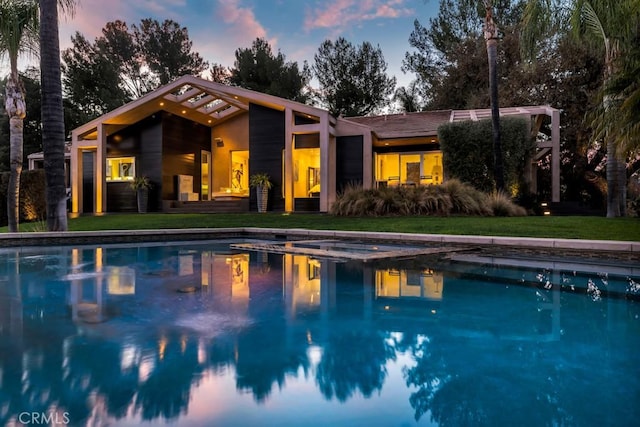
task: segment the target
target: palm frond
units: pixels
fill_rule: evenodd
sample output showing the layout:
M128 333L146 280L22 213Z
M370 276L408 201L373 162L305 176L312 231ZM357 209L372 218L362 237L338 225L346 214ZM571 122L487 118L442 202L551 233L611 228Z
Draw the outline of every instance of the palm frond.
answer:
M37 3L27 0L0 0L0 53L8 55L12 73L17 73L17 58L22 53L37 53L39 44L38 41L38 22L39 24Z

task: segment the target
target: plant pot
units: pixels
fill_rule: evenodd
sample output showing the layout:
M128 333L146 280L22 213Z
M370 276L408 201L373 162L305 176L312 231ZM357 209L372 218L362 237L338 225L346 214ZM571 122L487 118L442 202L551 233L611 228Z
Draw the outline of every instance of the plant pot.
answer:
M137 189L137 204L138 212L141 213L145 213L147 212L149 193L148 189L144 188L139 188L141 189Z
M257 200L257 204L258 212L263 213L267 211L268 197L268 190L269 189L264 186L257 186L256 189Z

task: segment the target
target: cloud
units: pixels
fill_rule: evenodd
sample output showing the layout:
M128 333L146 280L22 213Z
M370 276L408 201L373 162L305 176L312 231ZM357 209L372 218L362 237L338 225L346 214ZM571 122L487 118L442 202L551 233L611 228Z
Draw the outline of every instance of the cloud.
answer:
M304 27L307 31L318 29L343 29L362 22L363 21L379 19L392 19L415 14L415 12L410 8L404 6L405 0L333 0L323 7L307 10Z
M212 29L201 29L198 39L207 40L207 42L198 44L200 51L212 62L220 63L226 66L231 66L235 59L235 51L239 48L248 48L256 38L264 38L269 42L273 50L277 52L277 37L269 37L267 29L260 23L251 7L243 6L241 0L218 0L215 21L222 23L212 32L220 37L211 37ZM206 31L210 36L204 36Z
M253 40L256 38L266 38L267 32L260 22L256 18L253 10L247 7L240 7L240 0L219 0L219 8L218 13L223 22L233 26L233 32L237 34L245 34L248 39Z

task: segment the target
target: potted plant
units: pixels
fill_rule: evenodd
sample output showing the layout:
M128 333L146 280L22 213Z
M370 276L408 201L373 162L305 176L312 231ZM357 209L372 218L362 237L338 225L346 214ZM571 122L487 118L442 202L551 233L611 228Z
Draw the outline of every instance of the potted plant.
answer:
M267 208L268 198L268 191L273 185L268 174L264 173L258 173L251 176L249 180L250 187L255 187L256 189L258 212L266 212Z
M138 213L146 213L148 204L149 190L152 186L151 182L147 176L136 176L130 183L130 187L136 192Z

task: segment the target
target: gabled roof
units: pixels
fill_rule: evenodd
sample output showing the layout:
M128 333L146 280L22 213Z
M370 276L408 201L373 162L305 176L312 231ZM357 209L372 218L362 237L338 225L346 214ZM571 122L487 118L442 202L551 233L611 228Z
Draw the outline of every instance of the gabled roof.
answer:
M212 127L232 117L248 110L250 102L282 111L287 107L304 114L316 116L329 114L324 110L282 98L234 86L229 86L193 76L185 75L166 85L160 87L73 130L75 134L88 139L95 132L98 125L102 124L113 125L117 128L131 125L159 111L166 111L204 125Z
M472 109L470 110L450 110L428 111L374 116L348 117L343 119L359 124L369 126L379 139L397 139L430 136L436 136L438 127L445 123L468 120L474 121L491 118L491 109ZM549 115L558 110L546 105L540 106L504 107L499 109L500 116L509 116L516 115L527 116L544 114Z
M408 138L416 137L433 136L437 135L437 130L440 125L449 122L452 110L443 110L441 111L432 111L394 114L379 116L347 117L346 120L364 125L369 126L379 139Z

